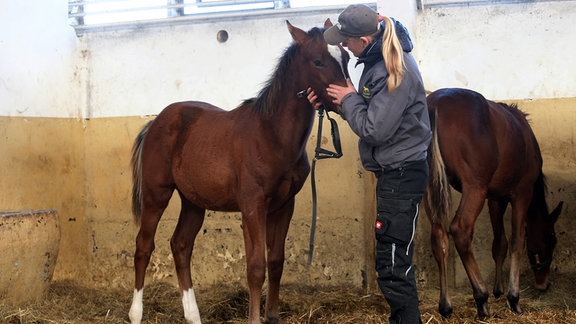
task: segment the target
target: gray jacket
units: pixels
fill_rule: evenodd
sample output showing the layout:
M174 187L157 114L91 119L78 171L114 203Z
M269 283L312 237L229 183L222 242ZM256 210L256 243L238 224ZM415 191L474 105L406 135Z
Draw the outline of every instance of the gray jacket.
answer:
M398 168L406 162L422 160L426 158L428 146L432 136L427 108L425 91L422 79L417 65L413 57L408 51L404 52L405 71L403 80L398 88L393 92L389 94L387 87L388 74L381 53L381 36L360 56L358 63L365 65L358 86L358 93L352 93L345 96L342 100L343 117L349 124L351 128L359 137L359 152L364 168L370 171L377 171Z

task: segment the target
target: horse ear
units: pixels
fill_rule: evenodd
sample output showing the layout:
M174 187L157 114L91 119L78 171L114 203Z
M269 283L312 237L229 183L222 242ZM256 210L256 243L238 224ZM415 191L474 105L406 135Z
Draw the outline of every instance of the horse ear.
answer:
M286 21L288 28L289 31L292 36L293 40L298 43L299 43L303 42L306 38L307 37L307 33L300 29L294 26L287 20Z
M325 21L324 26L326 29L333 26L333 24L330 19L331 18L329 18Z
M563 205L564 202L562 201L560 201L556 207L550 214L550 218L553 222L554 223L556 222L561 212Z

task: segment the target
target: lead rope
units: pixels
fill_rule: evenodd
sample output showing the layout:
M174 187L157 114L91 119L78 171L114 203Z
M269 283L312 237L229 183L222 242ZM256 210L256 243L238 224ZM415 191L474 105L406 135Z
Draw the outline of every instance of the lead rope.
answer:
M312 215L309 250L308 260L308 264L311 265L314 249L314 242L316 226L317 212L317 198L315 180L315 167L317 160L329 158L339 158L343 155L342 152L337 122L329 116L328 111L326 111L323 105L318 110L319 121L318 126L317 143L315 151L315 156L312 163L311 176L312 200ZM331 132L333 145L336 151L334 152L321 148L322 129L322 125L324 114L324 110L331 125Z
M317 160L329 158L339 158L343 155L342 152L339 131L337 122L332 118L329 115L323 104L318 109L318 115L319 119L318 123L317 140L315 151L315 155L312 163L311 170L312 205L312 215L308 261L309 266L312 263L317 215L317 198L315 180L315 166ZM321 148L322 130L324 113L330 122L331 126L331 133L333 145L335 149L335 152ZM300 98L304 98L308 95L306 90L302 90L296 94Z

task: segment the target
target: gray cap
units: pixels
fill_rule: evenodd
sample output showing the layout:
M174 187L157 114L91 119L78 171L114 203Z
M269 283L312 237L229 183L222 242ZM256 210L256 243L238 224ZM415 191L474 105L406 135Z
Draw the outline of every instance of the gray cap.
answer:
M336 45L344 41L350 37L358 37L371 35L377 32L379 28L378 13L366 5L357 4L359 5L350 5L339 15L337 24L331 27L324 32L324 37L327 43L332 45Z

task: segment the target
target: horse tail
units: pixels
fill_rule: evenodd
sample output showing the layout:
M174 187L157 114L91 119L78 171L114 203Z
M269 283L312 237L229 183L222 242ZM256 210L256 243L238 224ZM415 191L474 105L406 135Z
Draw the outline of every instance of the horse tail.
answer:
M132 168L132 178L133 182L132 191L132 213L136 224L140 224L142 209L142 153L144 140L148 131L152 121L150 121L144 126L136 138L132 150L131 166Z
M434 116L430 115L431 123L433 126L433 135L429 149L430 172L427 193L427 202L431 211L430 220L435 224L441 223L442 225L449 214L451 209L451 192L450 187L438 141L437 120L437 106L434 110Z

